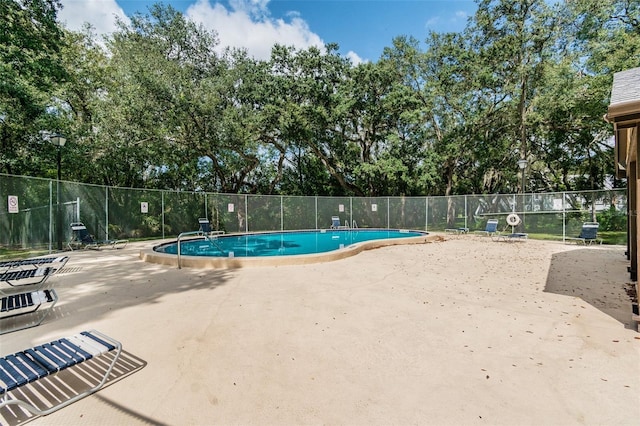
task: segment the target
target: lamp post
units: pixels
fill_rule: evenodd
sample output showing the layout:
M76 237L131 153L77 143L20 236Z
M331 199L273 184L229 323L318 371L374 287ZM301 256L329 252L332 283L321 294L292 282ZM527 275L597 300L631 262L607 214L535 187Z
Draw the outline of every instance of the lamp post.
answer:
M522 184L521 188L522 194L522 226L524 230L525 214L525 194L526 190L525 185L525 171L527 167L528 163L528 162L525 158L518 160L518 162L517 163L522 175Z
M57 146L57 168L56 197L56 225L57 247L58 250L62 250L62 221L60 203L60 192L61 170L61 148L66 144L66 139L63 135L59 134L54 134L49 137L49 141L54 145Z
M524 196L525 190L525 170L529 162L525 159L519 159L517 163L519 168L520 168L522 175L522 185L521 189Z

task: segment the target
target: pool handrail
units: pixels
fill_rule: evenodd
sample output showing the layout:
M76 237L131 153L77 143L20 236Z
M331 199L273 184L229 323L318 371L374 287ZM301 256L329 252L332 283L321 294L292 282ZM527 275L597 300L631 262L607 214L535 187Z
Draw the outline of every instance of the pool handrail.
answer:
M217 249L223 254L225 254L225 252L223 248L216 242L218 236L224 234L224 231L215 231L211 233L209 233L209 235L204 236L205 240L207 241Z
M189 231L180 233L177 238L177 259L178 269L181 269L181 248L180 241L181 243L181 238L185 236L196 235L202 236L206 238L208 233L210 236L217 235L221 235L225 233L224 231L211 231L206 233L201 230L197 231Z
M181 261L180 263L181 257L181 241L182 237L192 235L203 235L203 232L199 230L200 231L193 231L183 232L178 235L177 240L177 261L178 269L181 269Z

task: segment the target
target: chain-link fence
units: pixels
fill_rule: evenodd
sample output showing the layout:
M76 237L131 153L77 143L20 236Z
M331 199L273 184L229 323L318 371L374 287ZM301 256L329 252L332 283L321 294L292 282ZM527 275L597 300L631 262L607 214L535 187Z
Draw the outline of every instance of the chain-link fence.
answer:
M449 228L467 228L471 231L484 229L488 218L500 219L500 229L507 229L506 216L515 211L522 219L518 230L542 238L561 239L578 236L583 222L596 221L600 223L600 230L623 233L618 243L626 243L627 215L627 202L625 189L594 191L520 194L507 194L413 197L341 197L248 195L122 188L118 188L36 178L0 174L0 248L54 250L65 247L71 236L70 223L82 221L97 239L134 239L173 238L182 232L198 230L198 218L208 218L213 229L228 233L329 228L332 216L338 216L342 224L362 228L391 228L442 231Z

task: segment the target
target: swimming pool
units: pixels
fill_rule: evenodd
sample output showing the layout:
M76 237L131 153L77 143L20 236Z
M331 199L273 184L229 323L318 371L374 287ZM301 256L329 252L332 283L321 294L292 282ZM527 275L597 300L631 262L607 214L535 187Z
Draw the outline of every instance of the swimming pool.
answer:
M336 230L301 231L234 235L223 235L192 240L182 241L180 248L181 256L234 257L255 257L286 256L323 253L341 249L355 244L367 241L417 237L427 235L423 232L392 229L341 229ZM176 242L155 247L156 251L169 254L177 254L177 244Z

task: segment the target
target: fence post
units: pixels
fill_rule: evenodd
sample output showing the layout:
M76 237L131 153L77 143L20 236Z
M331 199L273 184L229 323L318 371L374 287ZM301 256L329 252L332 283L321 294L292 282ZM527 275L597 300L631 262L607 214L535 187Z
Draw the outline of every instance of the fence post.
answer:
M465 195L464 198L464 210L465 214L464 225L465 228L468 228L467 223L467 216L468 218L467 209L467 195Z
M390 229L390 197L387 197L387 229Z
M349 197L350 205L349 210L350 216L350 223L354 222L353 221L353 197Z
M53 229L53 195L52 182L53 181L49 180L49 243L48 247L49 249L49 253L52 253L52 241L53 237L52 233Z
M315 198L315 228L317 231L318 227L318 197L317 195L313 198Z
M161 191L161 210L162 238L165 239L165 212L164 191Z
M281 231L284 231L284 222L283 217L284 219L283 204L283 197L281 194L280 199L280 209L281 227Z
M245 233L248 233L248 195L245 194Z
M428 231L428 204L429 196L425 197L425 232Z
M109 241L109 205L108 200L109 188L107 185L105 188L105 241ZM79 198L77 203L78 215L78 219L79 217Z
M566 242L566 211L565 202L566 194L564 191L562 194L562 235L563 243Z

